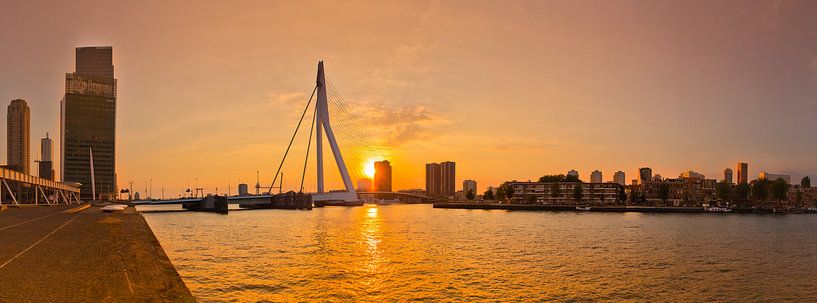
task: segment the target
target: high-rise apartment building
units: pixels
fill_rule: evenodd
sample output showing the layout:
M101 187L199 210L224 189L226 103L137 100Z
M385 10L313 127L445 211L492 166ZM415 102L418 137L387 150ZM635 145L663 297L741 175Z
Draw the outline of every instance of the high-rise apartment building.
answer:
M463 186L462 191L464 195L467 195L469 191L475 196L478 194L477 189L477 182L474 180L464 180L463 182Z
M639 182L642 183L652 180L653 176L652 173L652 169L648 167L644 167L639 169Z
M602 172L598 170L594 170L591 174L590 178L590 182L593 183L602 183L603 181L603 179Z
M61 102L61 169L62 181L81 182L80 199L92 199L90 153L93 152L95 182L97 197L108 198L114 196L116 191L115 164L116 90L117 81L114 77L114 67L112 63L112 47L81 47L76 49L76 72L66 74L65 95Z
M571 177L575 177L577 180L579 177L579 172L575 170L571 170L567 172L567 176Z
M46 133L46 137L41 139L41 151L39 163L38 167L39 171L38 177L46 179L53 180L55 179L55 173L53 169L52 154L52 150L53 146L51 138Z
M617 171L614 175L614 183L621 184L619 185L625 186L626 184L626 180L625 173L622 171Z
M374 175L374 187L375 191L382 192L392 192L392 168L388 160L382 160L374 163L375 172Z
M29 166L30 160L30 109L25 100L21 99L15 99L8 105L7 112L7 163L9 168L26 174L30 174L30 170Z
M737 184L747 184L748 182L748 163L739 162L737 165L736 174L737 172Z
M724 171L724 181L727 183L732 184L733 182L733 173L732 169L728 168L727 167Z
M455 163L448 161L446 162L426 164L426 191L427 195L440 197L453 196L455 192Z

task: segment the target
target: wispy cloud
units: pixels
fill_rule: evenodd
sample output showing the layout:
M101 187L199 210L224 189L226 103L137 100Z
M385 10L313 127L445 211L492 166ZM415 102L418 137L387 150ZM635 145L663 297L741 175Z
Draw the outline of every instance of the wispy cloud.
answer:
M417 105L410 105L395 107L380 105L375 106L366 106L359 108L358 113L362 115L360 119L373 130L380 134L374 134L379 137L385 147L394 147L406 144L414 141L430 139L444 133L443 128L449 122L439 114L428 107Z

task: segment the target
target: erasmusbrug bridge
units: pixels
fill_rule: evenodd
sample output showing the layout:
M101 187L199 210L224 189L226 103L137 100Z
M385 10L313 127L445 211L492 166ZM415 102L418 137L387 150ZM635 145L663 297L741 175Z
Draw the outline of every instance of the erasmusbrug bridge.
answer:
M371 143L365 127L366 121L357 115L357 110L348 104L326 75L323 61L319 61L315 85L297 123L272 180L265 193L256 192L256 195L227 197L230 204L239 204L244 205L269 203L270 199L276 200L276 196L284 195L282 173L297 137L311 116L302 167L297 167L301 175L298 186L294 187L289 193L304 193L313 140L316 159L315 192L309 194L313 202L356 202L366 198L372 200L380 199L414 201L427 201L431 198L421 194L393 192L357 192L352 181L372 177L364 173L363 166L375 160L382 160L383 156L380 148ZM327 190L324 153L325 147L324 136L333 157L343 185L341 190ZM182 204L202 201L198 198L158 201L141 201L134 204ZM356 165L358 169L348 170L347 161ZM273 190L278 188L278 194ZM261 188L257 183L256 188Z
M401 197L416 201L428 198L422 195L407 193L385 192L357 192L352 181L370 177L363 174L363 166L369 164L373 161L383 159L380 148L370 143L369 136L364 126L367 122L356 114L357 110L348 104L339 91L327 78L322 60L318 64L316 83L297 124L271 184L268 188L267 194L272 194L288 155L308 112L312 112L312 121L308 136L306 149L298 192L303 192L311 147L314 138L316 157L316 192L312 194L312 200L316 202L327 201L342 201L349 202L361 200L361 196L366 196L372 198L383 197L396 199ZM325 179L326 173L324 169L324 133L343 184L343 190L327 190ZM350 172L347 166L347 159L357 166ZM350 158L343 158L345 153ZM340 145L339 138L344 140Z

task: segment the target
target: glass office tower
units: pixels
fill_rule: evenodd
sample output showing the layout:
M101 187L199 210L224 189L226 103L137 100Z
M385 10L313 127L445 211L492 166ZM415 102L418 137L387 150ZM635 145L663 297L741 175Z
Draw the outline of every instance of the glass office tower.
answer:
M93 151L94 169L97 199L108 199L114 197L116 192L115 167L116 89L111 47L82 47L76 49L76 72L66 74L65 95L61 103L61 168L63 182L81 182L80 199L87 200L92 198L90 154Z

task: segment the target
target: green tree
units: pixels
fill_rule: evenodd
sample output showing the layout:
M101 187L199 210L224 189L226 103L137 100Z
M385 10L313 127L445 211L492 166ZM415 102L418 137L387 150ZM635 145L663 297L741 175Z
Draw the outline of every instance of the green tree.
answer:
M573 198L576 203L577 204L581 204L583 196L583 192L582 185L579 183L578 183L574 185L574 186L572 194Z
M716 191L718 199L722 202L730 202L727 200L729 200L732 194L732 184L726 181L727 180L722 180L716 184Z
M780 208L782 201L786 199L790 187L788 183L783 178L779 178L771 182L770 186L772 198L777 201L777 208Z
M661 183L659 186L658 191L658 196L659 198L663 203L665 207L669 198L670 190L669 184L665 183Z
M801 186L803 189L812 187L811 186L810 177L808 176L806 176L801 179Z
M539 178L538 182L546 183L565 182L566 178L566 176L562 174L558 174L560 175L545 175Z
M465 197L466 197L467 200L474 200L475 196L473 190L469 189L466 193Z
M505 197L509 200L513 197L514 193L514 188L508 184L502 185L506 188L504 188L504 193Z
M558 183L553 183L551 186L550 193L552 198L553 198L556 200L560 200L561 198L562 193L561 192L561 185Z
M745 206L748 201L750 191L750 187L748 184L744 183L739 183L741 184L736 185L734 189L738 204L742 207L743 206Z
M554 183L575 182L581 182L578 177L574 176L568 176L561 174L557 174L559 175L545 175L539 178L538 182L545 183Z
M624 189L623 188L619 188L618 191L618 199L617 204L620 203L626 203L628 196Z
M537 199L535 195L528 195L527 198L527 202L530 204L535 204L537 201Z
M798 209L803 207L804 194L802 189L798 189L796 193L796 201Z
M754 198L760 200L760 208L765 208L765 202L768 198L769 194L769 181L765 179L760 179L752 182L752 194Z
M502 186L501 186L496 189L496 194L495 198L498 200L504 200L506 196L505 195L504 187Z
M494 195L492 190L490 189L489 189L485 191L483 195L483 200L494 200Z

